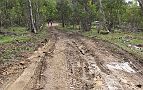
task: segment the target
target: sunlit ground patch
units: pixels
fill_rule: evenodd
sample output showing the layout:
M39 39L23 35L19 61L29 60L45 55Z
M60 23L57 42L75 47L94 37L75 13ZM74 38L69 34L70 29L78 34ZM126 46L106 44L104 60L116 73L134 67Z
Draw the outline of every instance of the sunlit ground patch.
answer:
M128 62L121 63L117 62L112 62L112 63L105 65L111 70L120 70L130 73L136 73L136 71L132 68Z

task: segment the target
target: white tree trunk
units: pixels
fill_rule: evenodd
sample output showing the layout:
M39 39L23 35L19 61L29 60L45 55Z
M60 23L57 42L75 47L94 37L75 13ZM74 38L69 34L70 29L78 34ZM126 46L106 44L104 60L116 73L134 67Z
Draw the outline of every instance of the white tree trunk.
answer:
M99 0L100 8L101 19L100 23L102 26L102 27L106 28L104 29L108 31L106 32L110 32L107 27L106 25L106 21L105 14L103 10L102 0Z
M32 7L32 3L31 0L27 0L29 1L29 8L30 20L30 24L32 32L36 33L37 32L36 29L34 22L33 13Z

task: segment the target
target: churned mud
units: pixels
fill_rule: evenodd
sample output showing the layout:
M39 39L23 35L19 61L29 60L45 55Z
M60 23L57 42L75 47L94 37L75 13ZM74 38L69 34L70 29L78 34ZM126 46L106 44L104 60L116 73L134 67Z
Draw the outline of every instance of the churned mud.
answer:
M51 27L50 28L49 32L51 36L51 37L48 42L49 43L44 46L49 49L41 49L41 52L45 53L44 54L41 58L41 63L36 71L35 76L31 80L25 89L26 90L143 90L143 81L142 76L143 78L142 69L143 71L141 64L137 61L131 55L126 52L120 50L119 49L117 53L111 51L113 45L109 46L110 47L105 47L106 43L103 44L103 43L97 40L93 40L73 33L66 33L56 29L57 28Z

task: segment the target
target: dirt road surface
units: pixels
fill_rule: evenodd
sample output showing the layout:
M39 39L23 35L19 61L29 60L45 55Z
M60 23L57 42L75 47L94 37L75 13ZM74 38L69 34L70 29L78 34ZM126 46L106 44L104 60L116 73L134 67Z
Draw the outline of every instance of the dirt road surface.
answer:
M29 59L33 60L34 63L40 62L40 64L36 67L34 67L38 64L34 64L31 68L28 72L31 72L31 75L27 76L27 79L30 80L27 84L22 77L19 77L13 84L9 85L7 89L5 90L143 90L143 79L142 68L141 64L137 61L136 61L134 57L121 49L117 49L113 45L107 44L104 42L97 40L90 39L70 32L64 32L59 30L54 27L49 27L49 32L51 36L49 40L45 43L46 44L32 55ZM17 85L17 83L22 81L23 79L23 84L19 84L22 86ZM115 52L111 51L114 49ZM19 87L19 89L16 88ZM36 61L39 60L41 61Z

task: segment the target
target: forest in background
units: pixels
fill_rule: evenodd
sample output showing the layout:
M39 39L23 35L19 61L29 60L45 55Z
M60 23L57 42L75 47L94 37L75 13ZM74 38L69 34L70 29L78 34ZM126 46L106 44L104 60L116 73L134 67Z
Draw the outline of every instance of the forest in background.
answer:
M135 90L143 90L143 0L0 0L0 90L69 90Z
M129 31L133 31L131 32L138 31L142 31L143 25L143 11L143 7L142 0L135 0L127 2L126 0L0 0L0 31L4 28L13 27L25 27L35 33L43 27L46 21L47 23L48 19L52 19L54 21L62 23L63 27L71 25L73 26L73 28L78 25L81 30L84 31L90 31L92 26L97 26L100 28L99 31L103 28L109 32L114 32L115 29Z
M60 23L60 27L66 31L78 31L82 33L84 35L90 37L94 37L111 42L112 43L116 44L124 49L128 51L134 52L134 49L136 54L140 54L140 56L142 56L143 48L143 44L142 46L143 40L143 1L141 0L129 0L127 3L127 0L0 0L0 51L1 49L0 56L0 60L3 61L17 57L20 57L19 52L24 53L22 52L28 51L26 52L33 51L35 47L37 47L38 40L39 41L44 40L44 37L48 37L48 35L46 29L45 24L47 24L48 20L52 20L53 22Z

